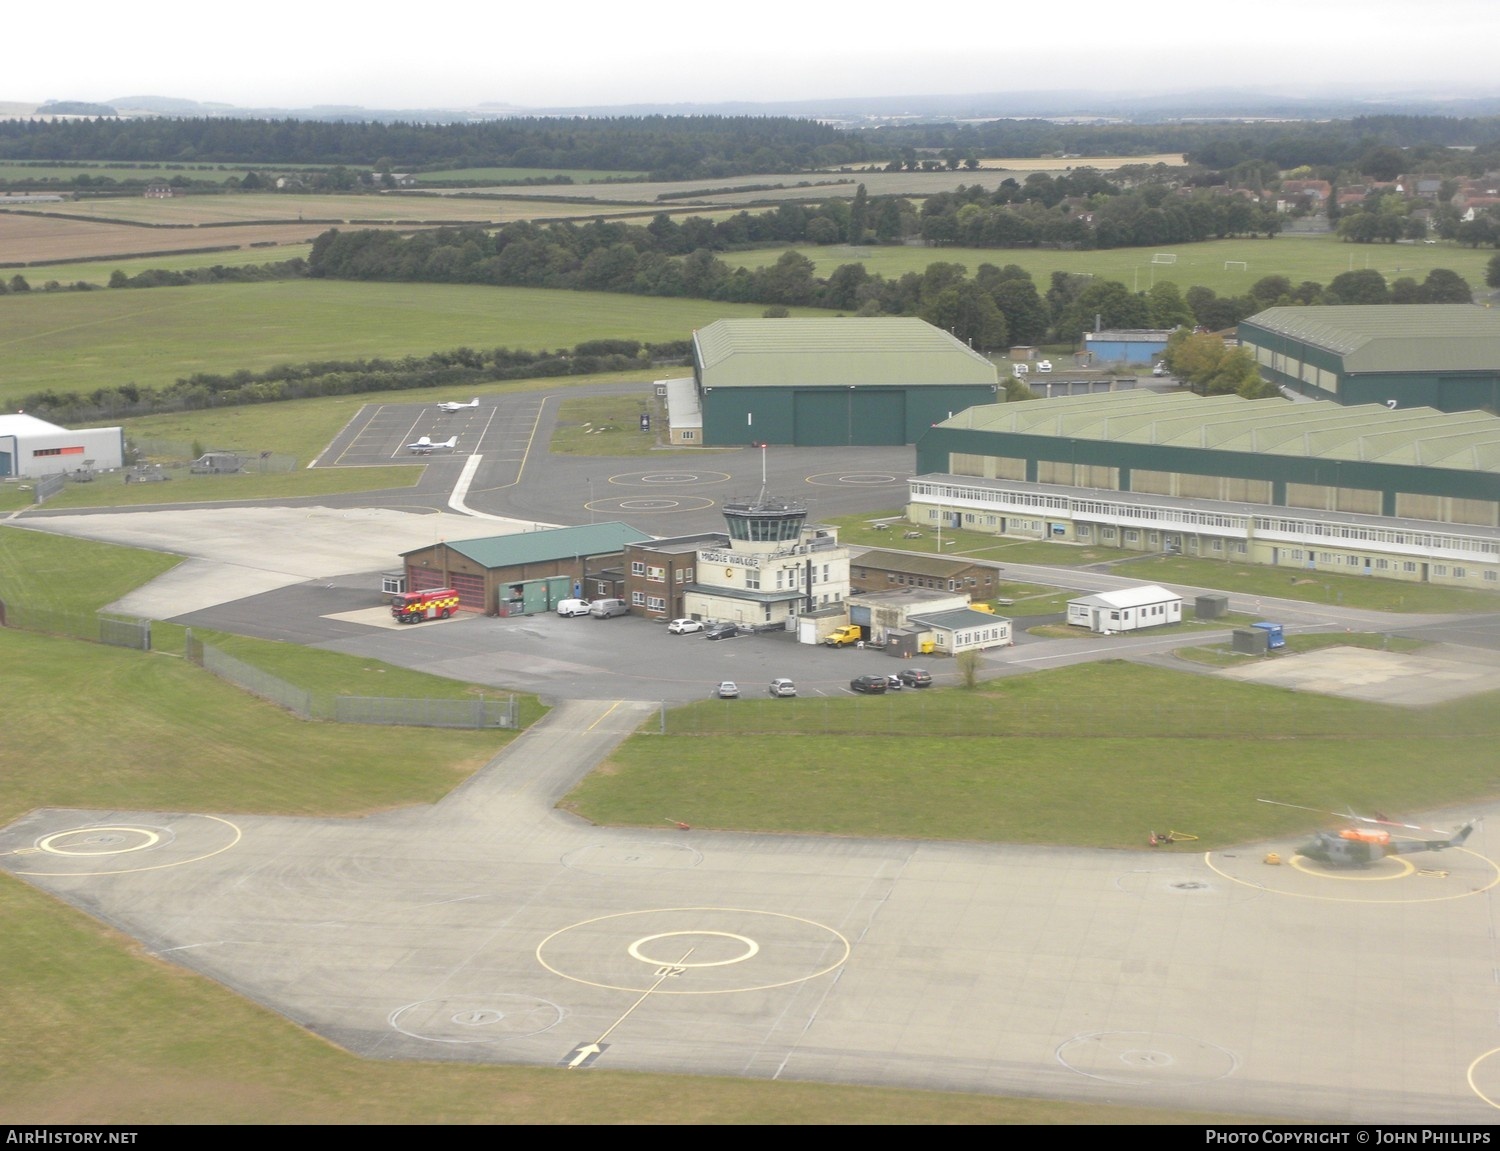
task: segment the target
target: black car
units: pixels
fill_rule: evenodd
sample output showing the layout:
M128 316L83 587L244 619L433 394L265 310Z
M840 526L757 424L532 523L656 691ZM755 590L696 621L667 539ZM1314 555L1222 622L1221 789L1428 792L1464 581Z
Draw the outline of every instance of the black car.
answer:
M900 671L897 678L905 685L911 687L930 687L934 679L928 671L916 668Z
M717 623L710 625L704 629L704 637L709 640L718 640L737 636L739 631L737 625L733 623Z
M850 688L852 692L871 694L882 694L886 692L888 686L886 677L879 675L862 675L850 680Z

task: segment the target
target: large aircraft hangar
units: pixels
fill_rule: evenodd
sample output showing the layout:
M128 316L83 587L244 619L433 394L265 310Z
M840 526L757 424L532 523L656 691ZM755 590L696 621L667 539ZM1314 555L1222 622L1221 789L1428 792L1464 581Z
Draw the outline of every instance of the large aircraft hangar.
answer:
M919 443L907 517L913 522L1027 537L1486 588L1500 587L1500 418L1487 413L1301 403L1181 394L1121 393L972 408L929 430Z
M1380 305L1270 308L1240 323L1238 330L1239 343L1252 352L1263 377L1292 392L1347 405L1374 403L1397 407L1425 406L1448 412L1484 408L1500 412L1500 311L1463 304L1441 305Z
M914 443L929 426L973 405L993 402L1000 382L996 365L949 334L916 318L723 319L693 334L694 385L690 399L701 406L702 442L711 445L740 445L759 442L807 446L896 445ZM673 411L673 425L696 414Z

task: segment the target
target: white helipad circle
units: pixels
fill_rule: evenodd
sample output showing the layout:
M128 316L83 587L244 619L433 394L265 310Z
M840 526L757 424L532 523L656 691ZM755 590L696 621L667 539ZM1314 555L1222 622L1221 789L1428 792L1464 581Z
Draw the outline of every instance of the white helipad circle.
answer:
M655 968L669 966L684 968L725 966L746 961L758 953L759 944L745 936L730 932L695 930L679 930L646 936L633 942L627 950L632 957ZM672 938L706 937L713 936L735 940L745 945L746 950L741 954L718 960L691 962L677 958L652 958L642 953L641 947L653 941Z
M522 995L497 993L446 997L415 1002L396 1009L388 1015L388 1023L395 1030L415 1039L431 1042L461 1045L489 1044L533 1035L549 1030L564 1018L564 1010L551 1001Z
M697 511L712 507L715 501L701 496L688 496L667 498L657 497L625 498L591 501L584 505L587 510L606 513L622 511L649 512L670 512Z
M609 476L607 482L623 486L638 485L665 485L698 486L727 482L732 477L727 473L718 471L696 472L664 472L625 473Z
M1054 1052L1058 1062L1072 1071L1090 1078L1122 1085L1143 1086L1169 1081L1178 1084L1198 1084L1211 1082L1227 1077L1237 1069L1239 1059L1227 1049L1186 1035L1158 1032L1101 1032L1075 1036L1060 1045Z
M38 840L36 846L40 851L61 856L100 856L121 854L147 849L161 842L164 834L154 829L125 826L98 826L66 830L50 834Z
M817 486L864 485L869 486L896 483L901 478L893 474L877 472L873 473L850 472L846 473L823 473L806 476L805 482Z

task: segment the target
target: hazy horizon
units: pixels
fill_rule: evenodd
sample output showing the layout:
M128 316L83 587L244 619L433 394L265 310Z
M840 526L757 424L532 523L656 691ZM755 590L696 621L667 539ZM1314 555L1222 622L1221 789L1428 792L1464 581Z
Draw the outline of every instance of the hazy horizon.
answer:
M1496 96L1492 46L1500 12L1489 0L1450 0L1439 20L1383 0L1332 0L1272 19L1171 0L1134 14L1088 4L1060 18L1049 6L1012 12L963 0L938 19L885 20L872 11L861 19L772 0L751 10L705 13L701 6L666 0L640 15L590 0L571 6L566 20L532 10L514 12L464 0L445 6L441 20L393 23L274 0L209 26L200 5L162 0L150 8L91 12L86 37L59 35L57 11L23 6L7 16L19 51L7 66L5 98L15 101L78 100L101 102L151 94L245 107L359 106L372 109L501 106L544 108L646 104L702 104L1060 92L1145 93L1232 88L1292 97L1358 89L1368 94L1414 92L1451 96Z

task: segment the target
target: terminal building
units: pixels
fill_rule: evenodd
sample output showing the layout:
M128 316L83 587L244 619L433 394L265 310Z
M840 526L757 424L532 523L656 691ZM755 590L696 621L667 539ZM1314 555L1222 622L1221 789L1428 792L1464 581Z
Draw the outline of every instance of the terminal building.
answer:
M832 527L806 524L806 505L762 496L755 500L731 501L724 506L725 532L631 543L624 548L627 594L632 613L657 618L685 617L734 623L755 628L783 626L803 615L842 604L849 594L849 554Z
M1181 394L1121 393L972 408L930 430L917 445L917 473L911 481L907 517L914 525L1273 565L1489 589L1500 588L1500 418L1486 413L1284 402Z

